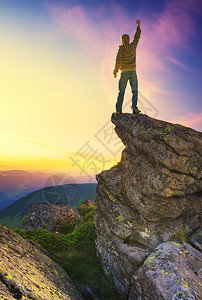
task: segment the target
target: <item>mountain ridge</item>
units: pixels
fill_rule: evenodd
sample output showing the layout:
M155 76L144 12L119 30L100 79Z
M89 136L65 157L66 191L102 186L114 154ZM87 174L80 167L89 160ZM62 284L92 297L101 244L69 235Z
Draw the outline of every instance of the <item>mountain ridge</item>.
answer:
M36 171L32 172L24 170L5 170L7 171L0 170L0 210L4 208L12 203L17 200L29 194L30 193L46 186L50 186L68 184L86 183L87 179L83 176L72 177L72 176L66 173L60 172L54 173L48 172Z
M5 171L1 170L0 173L0 209L2 209L9 205L13 202L24 196L31 192L43 187L48 178L54 174L49 173L37 172L31 172L23 170L9 170Z
M19 199L7 207L0 211L0 224L12 228L21 228L21 220L27 212L31 203L63 203L69 205L76 210L80 203L84 201L89 199L94 200L96 196L96 183L82 183L80 184L70 184L60 185L45 187L31 193L26 196Z

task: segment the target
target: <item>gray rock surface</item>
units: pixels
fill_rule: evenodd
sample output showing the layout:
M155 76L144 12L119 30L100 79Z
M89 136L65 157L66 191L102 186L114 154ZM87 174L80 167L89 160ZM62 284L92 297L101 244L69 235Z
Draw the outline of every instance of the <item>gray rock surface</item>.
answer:
M194 248L186 243L181 244L176 242L167 242L161 244L152 252L143 265L133 277L131 281L132 285L128 299L131 300L135 299L140 300L142 299L147 300L161 300L166 299L173 300L188 299L197 300L202 299L202 254Z
M98 182L96 203L97 207L94 219L97 234L96 249L106 273L112 277L123 299L127 299L131 286L131 278L144 262L147 256L160 244L174 239L185 240L201 226L200 218L201 214L202 184L202 133L186 127L154 119L143 114L135 115L126 114L118 115L112 114L112 121L115 125L115 131L125 145L120 162L115 166L97 175Z
M58 226L62 224L73 224L77 222L78 220L76 213L70 206L64 204L54 203L55 204L49 203L41 203L37 204L32 204L29 209L29 210L22 220L22 229L26 230L29 229L35 229L40 228L45 229L49 231L56 231Z
M75 288L74 284L62 268L45 255L41 250L42 246L37 247L32 244L13 231L1 225L0 226L0 299L8 300L19 299L48 300L81 300L83 299Z
M194 232L190 237L190 240L193 245L199 250L202 251L202 228L200 228Z

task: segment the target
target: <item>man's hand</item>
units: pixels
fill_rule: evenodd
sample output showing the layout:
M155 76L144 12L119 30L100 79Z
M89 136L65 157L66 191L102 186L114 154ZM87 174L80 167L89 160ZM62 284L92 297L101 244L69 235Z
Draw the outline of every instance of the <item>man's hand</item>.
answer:
M117 76L117 74L114 74L114 78L118 77Z
M140 20L136 20L136 24L140 26Z

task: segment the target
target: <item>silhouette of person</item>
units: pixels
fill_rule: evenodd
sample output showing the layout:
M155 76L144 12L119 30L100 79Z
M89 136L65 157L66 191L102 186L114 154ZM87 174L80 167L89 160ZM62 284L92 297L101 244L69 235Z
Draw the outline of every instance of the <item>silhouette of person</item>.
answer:
M140 19L136 21L137 26L135 34L132 42L130 44L130 38L128 34L123 34L121 37L122 45L119 47L116 58L115 67L113 71L114 77L115 79L117 76L117 72L121 69L121 76L119 82L119 91L116 104L116 114L122 114L122 108L124 97L125 91L127 84L128 80L129 80L132 92L132 113L135 114L139 113L141 111L137 108L138 92L138 83L136 71L136 48L141 34Z

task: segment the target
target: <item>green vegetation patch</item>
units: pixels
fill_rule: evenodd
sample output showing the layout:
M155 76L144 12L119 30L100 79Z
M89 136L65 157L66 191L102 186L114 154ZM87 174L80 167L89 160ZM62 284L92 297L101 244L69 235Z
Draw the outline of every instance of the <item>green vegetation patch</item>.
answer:
M175 232L173 234L173 239L179 242L189 242L189 238L187 230L185 230L185 229L181 227L182 228L180 228Z
M5 217L0 220L0 224L7 227L10 227L11 222L12 224L12 229L22 228L21 227L21 213L16 214L15 216L13 216L9 214L9 215Z
M95 228L93 222L93 214L96 207L95 206L91 206L86 209L86 213L83 219L72 232L68 233L69 229L71 232L70 226L68 230L61 233L49 232L43 229L27 230L21 230L17 229L16 232L20 234L25 238L30 239L37 242L49 252L51 258L61 266L75 283L83 285L84 284L88 286L99 299L108 300L118 300L120 299L115 289L112 281L105 276L95 250L95 241L96 237ZM64 229L60 228L60 232Z
M95 200L96 194L96 189L97 183L84 183L82 184L70 184L60 185L45 187L39 190L33 192L19 199L5 208L0 211L0 224L1 224L12 229L21 228L21 222L22 218L26 215L31 204L36 203L56 203L54 202L70 205L75 211L81 203L85 200L90 199ZM75 193L71 198L67 197L67 192L69 187L75 189Z
M57 231L57 232L67 234L72 233L76 227L76 226L75 222L74 224L62 224L58 226Z

